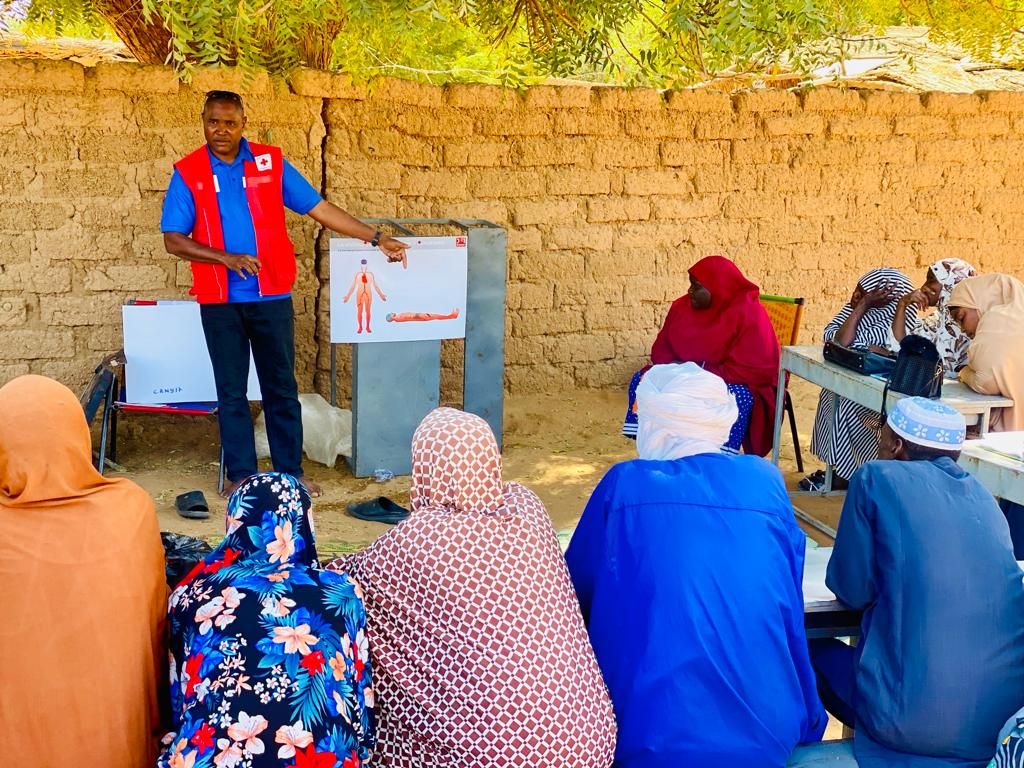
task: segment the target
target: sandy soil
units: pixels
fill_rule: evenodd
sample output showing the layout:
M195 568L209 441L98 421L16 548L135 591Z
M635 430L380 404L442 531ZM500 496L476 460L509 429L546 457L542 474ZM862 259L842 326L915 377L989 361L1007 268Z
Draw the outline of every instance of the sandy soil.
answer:
M626 402L623 391L576 391L561 395L517 396L506 401L504 479L523 482L543 499L556 529L572 527L578 519L592 489L610 465L635 456L635 444L618 434ZM223 502L216 496L217 436L215 421L201 417L172 417L134 414L121 419L118 460L128 476L150 492L155 499L162 529L185 533L216 541L223 535ZM397 478L384 484L354 477L343 459L332 469L308 461L306 474L324 487L324 496L316 502L318 548L323 556L362 548L388 527L358 520L345 514L346 505L382 494L404 504L408 501L408 478ZM211 505L212 516L206 521L185 520L176 513L174 505L176 495L195 488L203 491ZM811 391L797 393L799 427L806 462L816 393ZM801 506L834 526L841 500L803 500ZM782 467L792 488L798 479L789 433L784 431ZM820 543L831 543L811 528L808 532ZM807 471L818 466L809 461Z

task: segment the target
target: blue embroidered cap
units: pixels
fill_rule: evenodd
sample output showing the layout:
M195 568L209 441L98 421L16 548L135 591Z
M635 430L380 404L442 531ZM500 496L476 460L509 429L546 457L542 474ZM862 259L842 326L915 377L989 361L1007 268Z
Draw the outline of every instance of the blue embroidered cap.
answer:
M899 400L891 409L887 421L890 428L900 437L910 442L926 447L944 450L958 450L962 448L965 439L966 431L964 416L941 401L918 397L910 397Z

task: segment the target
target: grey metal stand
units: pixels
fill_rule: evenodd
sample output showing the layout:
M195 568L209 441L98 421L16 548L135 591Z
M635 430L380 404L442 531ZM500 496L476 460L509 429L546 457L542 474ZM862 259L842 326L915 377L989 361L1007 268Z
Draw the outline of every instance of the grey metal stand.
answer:
M356 477L367 477L380 467L399 475L411 472L411 437L422 418L439 404L441 342L425 341L354 344L352 368L353 454L350 464ZM487 420L501 447L502 441L504 374L504 328L507 267L507 234L500 226L481 220L427 219L367 219L368 223L392 226L400 235L415 236L414 226L451 227L467 237L468 274L464 366L463 408ZM337 403L337 375L336 346L331 344L331 404Z

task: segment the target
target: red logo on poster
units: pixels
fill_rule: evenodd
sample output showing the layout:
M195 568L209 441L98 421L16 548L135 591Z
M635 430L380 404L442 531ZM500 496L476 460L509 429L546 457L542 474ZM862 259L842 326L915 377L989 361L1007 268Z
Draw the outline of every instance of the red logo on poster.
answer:
M466 237L460 236L455 238L455 243L456 247L466 247L467 241Z

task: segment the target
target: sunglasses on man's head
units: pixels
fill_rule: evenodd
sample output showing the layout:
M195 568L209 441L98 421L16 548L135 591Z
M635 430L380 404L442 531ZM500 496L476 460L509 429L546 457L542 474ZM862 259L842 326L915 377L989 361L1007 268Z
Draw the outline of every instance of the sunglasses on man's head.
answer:
M224 90L211 90L206 93L204 107L212 101L226 101L234 103L243 109L243 104L241 96L237 93Z

